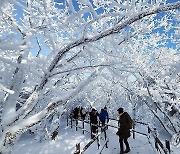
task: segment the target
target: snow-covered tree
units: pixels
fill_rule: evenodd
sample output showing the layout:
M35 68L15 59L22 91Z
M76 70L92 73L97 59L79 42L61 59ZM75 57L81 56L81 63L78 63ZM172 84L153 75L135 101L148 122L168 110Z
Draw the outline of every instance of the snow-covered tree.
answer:
M177 17L177 11L180 7L180 2L166 4L165 0L153 1L129 1L108 1L104 0L100 1L96 0L92 1L79 0L75 1L68 0L61 3L57 3L52 0L27 0L23 1L17 0L3 0L0 4L0 23L1 27L0 34L0 64L1 68L0 80L1 84L0 88L1 92L0 97L1 116L0 153L5 154L10 152L16 140L26 131L30 128L38 126L47 127L48 118L52 115L53 119L54 127L50 128L50 134L58 129L58 120L71 101L75 97L92 83L94 86L99 84L101 79L108 80L104 74L108 73L115 77L120 83L121 89L132 90L129 84L130 78L133 74L139 83L139 90L147 83L146 79L152 79L156 83L155 77L151 77L146 70L150 71L150 63L154 63L153 54L157 56L161 47L165 46L169 38L176 44L177 40L174 36L169 36L171 29L175 30L177 35L177 30L174 24L169 24L170 18ZM110 98L117 87L116 85L113 89L99 86L102 90L100 95L108 95L108 101ZM172 78L172 84L168 86L170 91L165 91L162 87L163 94L170 95L176 80ZM151 100L162 101L157 99L152 98L156 94L148 93L147 87L143 87L147 90L142 93L148 97L151 94ZM117 81L112 78L109 82L112 86ZM169 64L169 69L173 65L176 69L177 63L172 61L172 65ZM168 13L163 13L163 18L157 16L163 11L168 11ZM159 28L164 28L163 32L158 32ZM142 96L136 88L137 95ZM178 89L175 96L179 96Z

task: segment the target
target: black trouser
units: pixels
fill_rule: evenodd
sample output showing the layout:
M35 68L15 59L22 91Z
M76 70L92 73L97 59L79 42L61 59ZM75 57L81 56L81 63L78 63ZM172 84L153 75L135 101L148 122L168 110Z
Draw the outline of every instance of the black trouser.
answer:
M92 137L91 135L92 139L95 135L92 135L92 133L95 134L98 132L97 128L98 130L97 124L91 124L91 133Z
M119 138L120 146L120 150L123 151L124 151L123 140L125 144L126 145L126 149L130 149L129 144L127 140L129 139L127 138Z
M107 130L108 128L107 124L105 127L105 121L101 121L101 128L102 126L101 131Z
M85 119L85 115L81 115L83 122Z

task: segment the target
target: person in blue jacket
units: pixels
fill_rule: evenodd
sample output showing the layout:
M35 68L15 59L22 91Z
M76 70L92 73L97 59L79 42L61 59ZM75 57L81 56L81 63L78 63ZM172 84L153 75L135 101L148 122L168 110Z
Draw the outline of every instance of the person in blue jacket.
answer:
M105 126L106 121L108 124L109 120L109 116L107 111L107 107L106 106L102 109L101 110L101 111L99 115L99 120L101 121L102 125L102 127Z

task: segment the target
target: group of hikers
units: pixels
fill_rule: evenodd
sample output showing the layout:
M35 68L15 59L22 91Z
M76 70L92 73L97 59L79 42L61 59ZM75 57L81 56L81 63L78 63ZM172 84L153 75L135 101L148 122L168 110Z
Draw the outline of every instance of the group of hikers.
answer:
M86 110L84 109L86 108L80 107L75 107L72 113L72 117L75 119L78 119L80 117L83 119L81 120L85 120L85 118L87 114Z
M130 133L130 129L132 129L133 125L133 121L129 114L126 112L124 112L124 110L121 106L117 111L119 116L118 119L118 125L119 127L117 133L116 131L116 135L120 136L119 137L120 149L120 154L122 154L130 152L130 147L128 142L128 138L129 138L131 134ZM98 122L99 120L101 125L102 130L104 130L108 128L106 124L109 122L109 116L106 105L105 107L101 109L100 113L94 108L92 108L91 112L89 112L90 123L91 127L92 136L91 136L93 139L98 132ZM84 121L88 113L85 109L81 107L81 108L76 107L73 111L73 117L74 119L78 119L79 115ZM125 151L124 149L124 143L126 147Z
M107 111L107 107L106 106L102 109L101 110L99 114L98 111L94 108L93 107L90 113L89 112L90 118L91 129L92 135L92 139L95 135L96 133L97 135L98 129L98 117L102 128L103 129L105 129L105 123L108 123L109 121L109 115Z

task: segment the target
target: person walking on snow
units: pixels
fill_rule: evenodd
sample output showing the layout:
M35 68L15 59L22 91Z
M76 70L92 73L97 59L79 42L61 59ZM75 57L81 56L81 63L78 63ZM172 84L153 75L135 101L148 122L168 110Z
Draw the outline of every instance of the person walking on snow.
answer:
M104 109L101 109L101 111L99 115L99 120L101 121L102 125L102 127L104 127L106 122L108 123L109 121L109 116L107 111L107 107L105 105Z
M92 139L95 135L96 133L97 135L98 128L97 124L98 126L98 118L99 114L97 110L96 110L94 107L90 113L90 119L91 133L91 137Z
M79 109L80 108L76 107L75 108L73 111L73 118L77 120L79 116Z
M122 154L130 152L130 147L128 141L129 136L130 138L130 129L132 129L133 122L131 118L127 112L126 111L125 113L123 108L120 108L117 110L119 114L119 124L120 126L116 134L117 135L119 136L120 150L120 154ZM125 152L124 149L123 142L125 143L126 148Z

